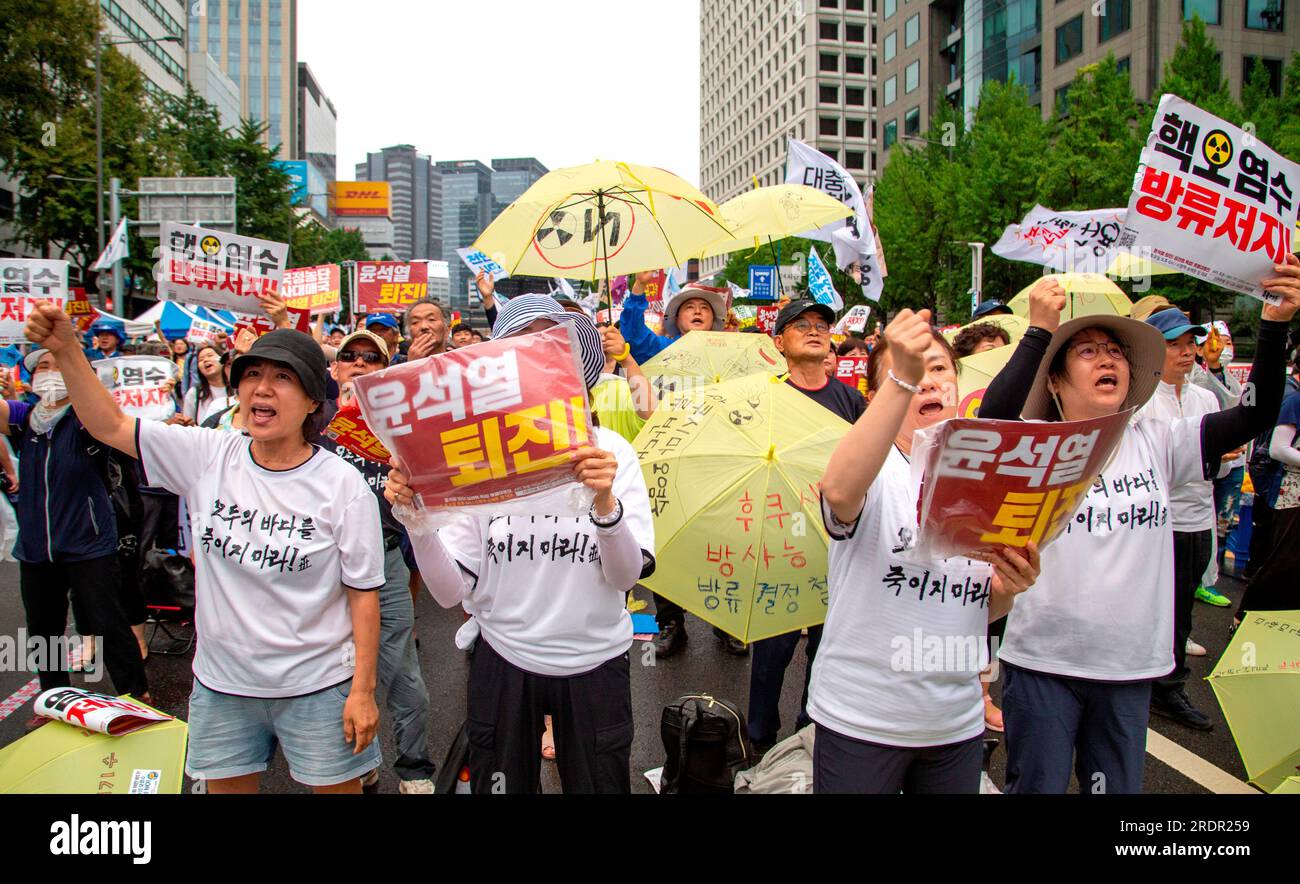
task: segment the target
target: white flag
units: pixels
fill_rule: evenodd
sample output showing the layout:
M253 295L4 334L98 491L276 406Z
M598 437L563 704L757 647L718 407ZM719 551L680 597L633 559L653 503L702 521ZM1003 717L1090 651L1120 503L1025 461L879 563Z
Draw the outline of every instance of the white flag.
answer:
M1063 272L1105 273L1122 250L1117 245L1124 226L1127 209L1118 208L1078 211L1055 211L1036 204L1019 224L1009 225L992 249L994 254L1007 259L1039 264Z
M107 270L123 258L129 257L129 245L127 233L127 219L123 216L110 241L91 269L95 271Z
M801 184L815 188L844 203L854 211L852 216L801 235L806 238L831 243L835 249L837 266L842 269L869 256L874 260L876 246L871 224L863 196L856 180L833 159L792 137L789 141L786 183Z

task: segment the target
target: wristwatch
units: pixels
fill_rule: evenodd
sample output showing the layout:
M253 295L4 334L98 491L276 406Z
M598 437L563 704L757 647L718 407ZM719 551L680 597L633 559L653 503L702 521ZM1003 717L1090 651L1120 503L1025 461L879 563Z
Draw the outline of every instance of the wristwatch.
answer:
M622 518L623 514L623 508L620 500L616 498L614 512L607 516L599 516L596 511L595 503L593 502L589 512L589 517L592 523L599 528L607 528L612 527L618 523Z

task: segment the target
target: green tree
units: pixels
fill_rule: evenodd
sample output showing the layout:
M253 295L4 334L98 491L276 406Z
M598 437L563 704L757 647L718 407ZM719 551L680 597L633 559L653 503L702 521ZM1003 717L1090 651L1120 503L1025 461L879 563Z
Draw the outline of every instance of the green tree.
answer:
M222 126L218 109L187 85L184 96L164 95L161 100L161 112L153 137L167 161L167 174L177 176L218 177L227 175L231 161L232 134Z
M1197 14L1191 20L1184 22L1180 43L1164 67L1163 77L1153 97L1153 106L1161 94L1172 93L1209 112L1228 120L1237 119L1238 107L1229 90L1227 81L1223 76L1219 49L1206 33L1205 24ZM1151 130L1149 124L1155 112L1153 107L1147 117L1144 132Z
M240 127L229 140L227 174L237 179L238 234L289 243L299 220L292 206L291 178L275 164L280 146L267 147L261 140L269 125L244 119Z

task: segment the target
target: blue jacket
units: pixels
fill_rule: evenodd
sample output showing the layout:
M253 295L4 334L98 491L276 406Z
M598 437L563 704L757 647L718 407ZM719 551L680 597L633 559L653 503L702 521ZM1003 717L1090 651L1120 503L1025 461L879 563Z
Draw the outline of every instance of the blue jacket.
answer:
M47 436L30 431L29 420L32 405L8 400L10 435L20 452L20 487L16 512L19 524L19 539L14 555L22 562L34 563L82 561L116 554L118 547L116 518L106 483L108 450L90 436L70 409Z
M629 344L632 357L640 364L650 359L671 344L680 335L663 336L653 333L645 324L644 314L648 306L648 300L644 294L636 295L629 290L623 300L619 327L625 341ZM677 332L675 326L671 331Z

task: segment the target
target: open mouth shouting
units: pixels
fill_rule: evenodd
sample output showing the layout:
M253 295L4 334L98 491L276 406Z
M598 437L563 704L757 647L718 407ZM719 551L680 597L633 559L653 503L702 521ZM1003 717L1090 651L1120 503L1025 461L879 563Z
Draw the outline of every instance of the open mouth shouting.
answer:
M249 410L249 422L254 426L263 427L268 426L273 423L277 415L277 410L269 405L261 404L253 404Z
M1119 390L1119 379L1117 373L1109 372L1099 376L1094 385L1097 389L1108 392L1113 392Z

